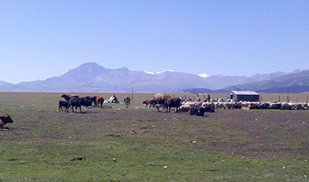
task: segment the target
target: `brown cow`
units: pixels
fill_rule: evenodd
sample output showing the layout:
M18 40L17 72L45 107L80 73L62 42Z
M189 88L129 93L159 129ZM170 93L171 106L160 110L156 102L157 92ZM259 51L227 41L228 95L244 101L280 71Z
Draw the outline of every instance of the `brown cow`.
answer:
M156 107L159 112L159 107L163 107L165 110L166 106L167 100L171 98L171 97L172 96L168 95L162 93L158 93L154 95L153 99L156 104Z
M161 99L169 100L167 99L171 98L171 96L166 94L160 93L158 93L154 95L154 99L156 100Z
M6 129L8 128L4 126L8 123L13 123L13 121L9 115L7 114L0 116L0 128L2 129Z
M98 107L103 108L104 98L102 97L96 96L95 105Z

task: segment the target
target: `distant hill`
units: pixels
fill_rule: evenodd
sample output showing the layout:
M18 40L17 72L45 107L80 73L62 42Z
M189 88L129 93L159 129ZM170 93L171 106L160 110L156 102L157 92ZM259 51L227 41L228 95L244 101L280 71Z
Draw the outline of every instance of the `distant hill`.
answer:
M14 84L12 84L4 81L0 81L0 87L6 87L12 85Z
M258 92L279 93L294 93L305 92L309 92L309 70L305 70L301 71L298 71L290 74L286 74L282 76L276 77L272 79L249 83L236 85L223 88L222 90L253 90Z
M275 78L279 78L287 73L280 72L268 74L257 74L250 77L242 76L227 76L217 75L209 76L206 74L202 74L198 75L187 73L168 71L153 73L155 72L137 71L132 71L125 67L116 69L108 69L101 66L96 63L85 63L76 68L73 69L62 75L44 80L40 80L29 82L23 82L16 84L12 84L5 82L0 82L0 91L32 92L131 92L132 88L136 92L181 92L185 91L190 92L196 92L197 90L191 90L189 89L200 88L199 91L208 92L222 92L226 89L237 88L247 83L248 84L261 80L266 81L271 80ZM269 89L267 86L265 89Z
M217 90L213 90L204 88L191 88L189 89L182 90L185 92L190 93L215 93L216 91Z

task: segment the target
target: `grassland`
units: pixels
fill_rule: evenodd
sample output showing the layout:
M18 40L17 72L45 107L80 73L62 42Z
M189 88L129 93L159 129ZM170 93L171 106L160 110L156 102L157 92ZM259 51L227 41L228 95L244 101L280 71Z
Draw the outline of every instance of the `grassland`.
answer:
M151 112L147 112L141 104L142 99L151 97L151 94L135 94L133 104L129 109L125 109L124 105L111 105L112 109L91 108L84 114L56 112L57 104L60 94L26 93L0 93L0 114L9 113L14 120L14 124L9 124L10 130L6 131L0 131L0 181L178 181L309 181L309 111L284 111L258 110L252 111L232 110L228 111L220 110L215 113L207 114L207 117L191 117L187 114ZM277 98L276 94L264 96L271 98ZM106 98L111 94L102 94ZM305 96L295 96L299 99Z

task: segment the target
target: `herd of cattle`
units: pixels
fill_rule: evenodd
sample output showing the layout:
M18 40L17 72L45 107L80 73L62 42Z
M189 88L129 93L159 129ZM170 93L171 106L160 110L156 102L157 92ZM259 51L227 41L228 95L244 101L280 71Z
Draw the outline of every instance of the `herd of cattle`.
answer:
M69 112L69 110L70 108L72 112L81 112L81 113L86 111L87 107L91 106L103 108L103 104L106 103L120 103L117 97L114 95L107 100L105 101L103 97L97 96L93 96L79 97L79 95L74 95L64 94L60 96L65 99L63 100L59 100L58 103L58 111L62 111ZM126 103L126 107L129 107L131 99L129 98L131 97L125 97L124 100L125 105Z
M93 103L95 107L99 107L102 108L103 106L104 98L99 96L93 96L79 97L79 95L74 95L64 94L60 96L65 99L63 100L59 100L58 103L58 110L60 111L64 111L69 112L69 108L71 108L72 112L78 112L79 109L79 112L83 112L82 110L82 106L86 111L86 108L93 105Z
M185 101L178 97L173 97L169 95L159 93L155 95L152 99L148 99L142 102L148 107L148 111L151 111L152 108L156 108L159 112L161 106L164 108L166 112L170 112L171 107L175 107L175 112L188 112L192 115L204 116L205 112L215 112L215 109L241 109L245 110L258 109L264 109L287 110L309 110L309 104L307 103L280 102L234 102L230 100L224 102L224 100L220 98L218 99L212 99L208 98L203 101Z

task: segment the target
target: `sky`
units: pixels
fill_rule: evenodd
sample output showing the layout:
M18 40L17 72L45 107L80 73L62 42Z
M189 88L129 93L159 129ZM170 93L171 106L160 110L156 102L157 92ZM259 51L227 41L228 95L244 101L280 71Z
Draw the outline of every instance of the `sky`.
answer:
M86 62L96 62L106 68L113 68L126 67L132 70L140 70L155 71L172 70L197 74L206 73L210 75L243 75L248 76L257 73L269 73L279 71L291 71L297 69L309 69L309 0L209 0L110 0L106 1L102 0L71 0L36 1L28 0L0 0L0 80L15 83L48 78L54 76L58 76Z

